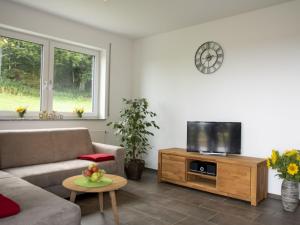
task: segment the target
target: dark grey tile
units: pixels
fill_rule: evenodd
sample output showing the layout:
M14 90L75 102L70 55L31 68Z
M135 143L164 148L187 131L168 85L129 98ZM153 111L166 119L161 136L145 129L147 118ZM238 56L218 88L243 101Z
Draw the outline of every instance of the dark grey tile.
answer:
M263 214L261 215L254 221L260 223L264 225L299 225L300 223L300 221L299 220L295 220L293 221L289 219L284 218L284 217L273 214Z
M170 225L170 224L164 221L155 219L156 218L146 217L143 217L139 218L135 220L131 221L125 225Z
M111 218L104 215L104 214L97 213L93 213L82 217L81 224L82 225L115 225L115 223ZM125 225L124 224L121 220L121 225Z
M293 222L298 221L299 225L300 225L300 207L298 207L296 211L292 213L293 212L287 212L282 209L279 210L274 213L275 218L276 217L279 217L287 221Z
M186 217L186 215L182 213L168 209L168 207L161 206L160 203L161 202L152 203L154 202L148 203L150 202L139 202L141 203L133 206L134 210L135 210L144 214L144 215L152 217L156 219L164 221L168 223L173 224Z
M225 212L229 215L240 217L244 219L251 220L249 221L253 220L258 217L262 213L258 210L252 209L253 208L249 205L248 207L239 207L241 206L226 203L226 201L218 202L220 201L211 200L209 200L204 203L206 204L202 204L202 207L208 208L212 210L216 211L220 213L224 213Z
M259 210L264 213L274 213L283 210L281 201L279 200L268 198L258 204L258 206L254 207L255 209Z
M184 219L180 221L173 225L214 225L216 224L210 223L212 222L200 220L194 217L188 217L184 218Z
M249 220L245 218L244 219L239 216L233 216L225 213L227 211L225 210L224 209L224 213L218 213L218 214L209 220L209 222L219 225L259 225L259 224L253 221Z
M210 218L214 215L217 213L213 210L208 209L206 208L200 207L190 203L185 203L181 201L175 200L171 200L165 207L176 212L184 214L188 216L192 216L201 220L206 220Z
M118 207L118 209L120 220L123 224L128 224L132 223L136 221L140 221L145 220L148 218L152 218L144 214L128 207ZM107 209L109 210L103 211L105 212L103 214L107 215L105 216L111 219L109 220L114 220L114 217L111 209Z

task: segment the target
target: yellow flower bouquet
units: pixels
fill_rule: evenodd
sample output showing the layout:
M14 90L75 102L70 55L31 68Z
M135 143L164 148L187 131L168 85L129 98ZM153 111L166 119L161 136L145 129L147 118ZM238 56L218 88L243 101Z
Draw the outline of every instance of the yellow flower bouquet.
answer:
M27 107L22 106L18 106L16 109L16 111L19 115L20 118L23 118L27 110Z
M279 178L280 177L281 178L289 181L300 182L300 151L295 149L287 150L284 153L280 154L277 150L273 149L272 152L271 156L267 161L267 166L270 168L277 170Z
M80 118L82 118L82 116L84 112L84 108L82 107L76 107L74 110L75 113L77 113L77 116Z
M299 191L300 173L299 169L300 163L300 151L295 149L290 149L292 150L287 150L281 154L276 150L272 150L271 157L267 159L267 167L277 170L279 177L283 179L281 189L281 193L282 203L284 210L291 212L295 212L299 204Z

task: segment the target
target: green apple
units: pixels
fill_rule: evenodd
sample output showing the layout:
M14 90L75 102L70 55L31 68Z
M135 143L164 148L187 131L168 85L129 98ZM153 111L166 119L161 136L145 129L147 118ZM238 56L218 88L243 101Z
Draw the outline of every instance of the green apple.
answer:
M101 169L103 170L99 170L100 176L100 177L104 177L102 176L106 173L105 170Z
M100 172L96 172L92 174L90 179L91 179L92 182L96 182L99 181L100 177L101 179L101 175Z

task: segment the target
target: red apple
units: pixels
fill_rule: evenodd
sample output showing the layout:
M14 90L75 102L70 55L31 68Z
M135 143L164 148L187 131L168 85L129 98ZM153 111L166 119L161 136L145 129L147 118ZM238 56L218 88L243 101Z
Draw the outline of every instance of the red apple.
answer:
M85 170L84 172L84 176L86 176L90 177L92 174L92 172L88 170Z
M91 167L93 168L91 169L94 174L94 172L98 172L98 170L99 170L97 166L93 166L95 167Z

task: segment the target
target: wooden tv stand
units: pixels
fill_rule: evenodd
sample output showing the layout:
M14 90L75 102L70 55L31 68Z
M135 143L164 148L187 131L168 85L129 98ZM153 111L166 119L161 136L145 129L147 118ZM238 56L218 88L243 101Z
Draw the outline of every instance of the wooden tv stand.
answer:
M266 164L266 159L241 156L222 156L202 155L198 153L192 153L188 152L184 149L174 148L169 149L164 149L159 151L158 166L158 182L168 182L196 189L230 197L251 202L251 205L255 206L261 201L267 197L268 171ZM217 171L216 176L207 175L190 171L190 162L195 160L216 163L217 167Z

